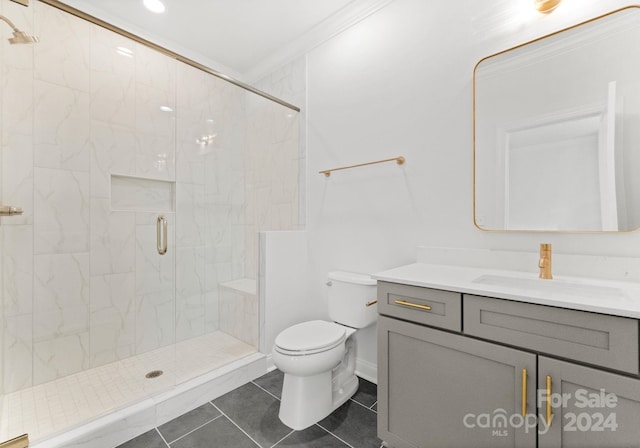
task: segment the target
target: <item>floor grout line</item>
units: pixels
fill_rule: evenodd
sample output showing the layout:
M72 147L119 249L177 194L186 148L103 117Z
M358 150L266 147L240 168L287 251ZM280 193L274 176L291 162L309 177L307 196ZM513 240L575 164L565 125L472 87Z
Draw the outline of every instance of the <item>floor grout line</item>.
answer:
M370 407L368 407L365 405L352 399L349 399L349 401L351 401L368 410L377 414L377 412L372 410ZM374 404L375 406L375 403Z
M272 445L272 447L270 448L274 448L275 447L288 437L295 432L297 431L293 430L292 431L277 442L276 444Z
M279 401L281 401L281 399L269 391L262 387L258 384L252 381L252 383L262 390L269 394L270 395L275 398Z
M153 429L158 433L160 437L164 442L166 444L167 448L171 448L169 446L169 444L164 437L160 432L157 427Z
M322 426L318 423L316 425L325 431L329 434L336 438L345 444L350 448L354 448L353 446L338 436Z
M181 439L189 435L205 426L214 421L218 419L222 416L222 414L217 416L203 424L172 441L171 443L168 443L168 445L172 444Z
M235 426L251 440L260 448L263 446L259 443L245 431L232 419L218 407L214 404L212 403L213 406L220 411L223 416L224 416Z

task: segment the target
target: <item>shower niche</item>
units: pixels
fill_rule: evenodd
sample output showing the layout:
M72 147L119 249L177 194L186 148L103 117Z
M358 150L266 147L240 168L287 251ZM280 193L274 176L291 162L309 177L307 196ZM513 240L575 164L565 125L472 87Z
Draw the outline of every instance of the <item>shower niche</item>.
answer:
M111 174L111 211L118 211L166 212L175 212L175 182L169 181L115 175Z

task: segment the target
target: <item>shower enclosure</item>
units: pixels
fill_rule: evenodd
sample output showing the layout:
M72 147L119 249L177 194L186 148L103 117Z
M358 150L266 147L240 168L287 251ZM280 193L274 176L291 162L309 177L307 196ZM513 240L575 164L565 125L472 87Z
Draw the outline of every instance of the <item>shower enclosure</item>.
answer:
M24 214L0 217L0 306L0 442L27 432L32 440L41 440L151 396L257 352L259 335L258 301L258 232L262 230L290 230L298 226L298 111L215 76L179 58L37 0L28 8L1 0L0 13L40 37L37 45L8 45L9 27L1 28L0 65L0 204L22 207Z

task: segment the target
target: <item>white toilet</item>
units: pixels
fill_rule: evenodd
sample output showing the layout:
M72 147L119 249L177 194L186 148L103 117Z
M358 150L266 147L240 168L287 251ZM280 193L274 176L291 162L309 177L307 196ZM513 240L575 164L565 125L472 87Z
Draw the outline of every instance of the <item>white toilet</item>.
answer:
M276 338L272 354L275 365L285 374L279 416L282 422L293 429L300 430L315 424L341 405L355 393L358 387L358 380L355 374L355 344L351 336L359 329L373 324L377 318L377 307L372 306L376 300L376 281L367 275L335 271L328 274L328 294L329 316L334 322L315 320L294 325L282 331Z

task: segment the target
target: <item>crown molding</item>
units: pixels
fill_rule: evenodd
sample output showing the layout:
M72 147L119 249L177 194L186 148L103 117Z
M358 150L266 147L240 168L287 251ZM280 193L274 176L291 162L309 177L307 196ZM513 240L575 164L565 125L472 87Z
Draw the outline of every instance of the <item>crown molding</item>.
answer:
M244 81L241 73L236 70L206 56L173 41L153 33L148 30L107 12L99 6L98 2L90 0L65 0L51 1L43 0L46 4L60 3L71 7L125 31L177 54L220 72L232 78Z
M250 83L254 83L283 65L304 55L311 50L358 23L362 20L393 2L395 0L354 0L300 36L258 63L252 68L241 74L243 79Z
M174 42L163 38L120 18L107 13L92 0L62 0L59 2L70 6L140 37L204 65L213 68L245 83L254 83L281 66L306 54L311 50L351 27L395 0L354 0L315 26L262 60L258 62L249 70L241 72Z

